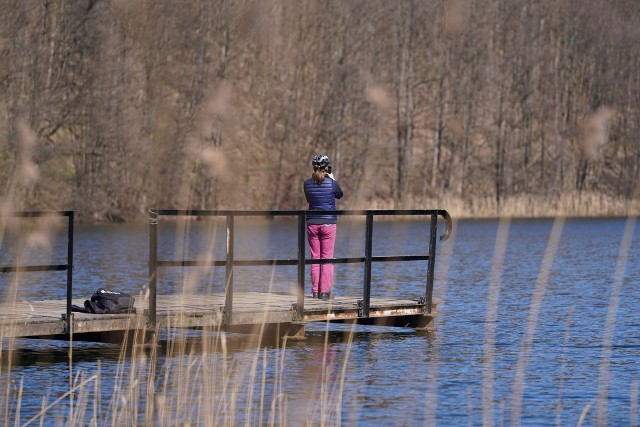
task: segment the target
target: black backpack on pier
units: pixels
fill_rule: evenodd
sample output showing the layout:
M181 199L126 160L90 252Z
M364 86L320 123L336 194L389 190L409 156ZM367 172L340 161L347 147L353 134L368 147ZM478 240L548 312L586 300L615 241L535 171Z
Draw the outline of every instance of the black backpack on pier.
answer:
M131 295L126 293L114 291L110 291L103 288L100 288L95 291L90 300L86 300L84 303L84 307L72 306L72 311L99 314L109 314L136 313L135 305L135 298Z

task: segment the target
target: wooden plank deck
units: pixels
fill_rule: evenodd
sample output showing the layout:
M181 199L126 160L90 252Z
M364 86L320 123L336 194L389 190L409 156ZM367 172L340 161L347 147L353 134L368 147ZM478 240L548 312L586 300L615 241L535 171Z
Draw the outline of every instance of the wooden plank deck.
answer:
M389 323L394 320L409 319L420 319L418 323L409 321L415 326L430 324L436 316L435 305L431 315L423 316L424 306L415 300L371 298L369 319L358 318L358 301L362 297L336 296L332 301L323 301L306 296L303 319L296 319L294 307L297 296L251 292L234 292L232 318L228 325L223 325L224 294L157 295L157 328L176 328L193 327L216 328L245 325L306 323L324 321L355 321L363 323ZM13 304L0 304L0 337L50 336L64 334L66 323L63 318L66 308L66 299L34 302L20 301ZM144 329L147 324L147 301L136 299L137 314L99 314L73 313L73 334ZM72 303L83 307L84 299L76 299Z

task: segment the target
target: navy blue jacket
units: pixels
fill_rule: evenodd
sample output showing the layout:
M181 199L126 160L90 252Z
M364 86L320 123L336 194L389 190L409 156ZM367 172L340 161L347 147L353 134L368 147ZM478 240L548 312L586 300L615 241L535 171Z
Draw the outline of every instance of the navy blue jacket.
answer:
M317 184L310 178L304 182L304 192L309 205L309 211L336 210L336 204L335 199L339 199L344 195L337 181L336 181L325 175L325 178L321 184ZM337 215L326 215L307 213L307 223L312 224L332 224L337 222Z

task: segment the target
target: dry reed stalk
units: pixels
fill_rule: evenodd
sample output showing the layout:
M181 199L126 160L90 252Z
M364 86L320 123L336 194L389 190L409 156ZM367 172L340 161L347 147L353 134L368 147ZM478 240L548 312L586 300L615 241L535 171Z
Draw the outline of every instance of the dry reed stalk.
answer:
M96 381L94 381L94 397L92 426L96 427L99 425L104 425L101 421L101 414L98 410L98 408L101 408L101 395L100 390L101 390L99 386L101 382L101 362L99 359L97 362L97 372L96 377L97 375Z
M565 221L565 217L557 217L554 221L540 269L533 294L525 332L520 348L515 372L510 423L513 425L520 425L522 410L522 399L525 382L526 371L532 349L533 340L537 326L539 316L552 266L559 244Z
M51 389L49 388L42 397L41 406L41 414L40 425L42 426L44 423L44 415L46 414L46 410L45 409L49 400L51 396Z
M11 391L10 384L11 386L12 368L12 360L13 344L15 340L12 338L6 339L2 336L0 336L0 350L3 350L2 345L5 340L7 341L8 350L7 354L6 371L5 377L6 385L2 390L2 412L4 415L4 425L9 425L9 417L10 411L9 411L11 400ZM5 366L5 363L0 363L0 374L2 374L2 367Z
M586 417L590 410L596 398L592 398L587 404L583 410L579 418L577 423L577 427L581 427L586 418Z
M566 323L566 329L564 334L563 345L563 350L561 358L561 367L559 377L559 381L558 400L556 404L556 425L559 426L561 425L561 417L563 401L563 396L564 392L563 388L564 384L564 376L567 357L566 359L567 350L569 343L571 327L571 323L573 312L573 308L571 308L567 316Z
M205 368L206 378L211 380L205 382L204 388L209 397L217 395L217 381L218 377L216 369L216 357L206 357L203 361ZM207 336L203 344L203 354L210 356L215 355L222 351L221 348L226 348L226 337L221 329L221 325L217 328L215 336ZM204 418L208 425L215 425L216 417L219 415L218 412L210 412L213 405L209 402L203 401L202 406L204 409Z
M328 400L327 396L328 392L328 380L330 376L329 369L327 362L328 349L329 327L329 322L325 322L325 326L323 348L323 352L321 368L320 395L320 425L327 425L328 404Z
M22 400L22 396L24 383L24 377L20 378L20 383L18 395L16 406L15 414L16 424L17 425L20 418L20 413Z
M502 274L511 221L510 218L500 218L493 255L491 279L488 292L487 301L487 311L485 327L483 369L482 408L482 417L484 426L494 426L494 398L493 387L494 383L495 333L498 314L498 308Z
M252 402L254 395L254 389L253 384L255 384L257 372L257 369L260 358L261 351L260 346L260 337L259 342L256 349L255 353L252 359L252 363L251 368L249 372L250 373L249 382L251 385L249 388L249 392L247 402ZM251 425L252 417L251 409L251 405L248 404L245 410L245 426ZM259 332L261 335L264 330L264 320Z
M436 426L436 417L438 397L437 395L438 387L438 381L440 357L440 351L437 345L433 352L433 359L430 364L431 370L429 378L427 382L427 389L425 399L425 426ZM444 251L441 251L439 258L439 263L441 274L441 282L437 287L440 291L440 305L446 304L446 296L448 285L448 276L455 246L457 228L454 223L452 227L451 233ZM434 282L434 289L436 288Z
M253 398L253 385L256 377L256 373L259 359L263 335L265 331L266 319L268 310L266 304L265 307L262 319L258 332L258 337L255 354L254 354L251 365L249 381L250 386L249 389L249 394L247 402L252 402ZM245 425L250 425L251 416L250 412L251 408L248 404L245 414ZM274 280L275 270L275 264L272 269L272 273L270 283L270 292ZM258 418L260 420L262 416L262 407ZM263 372L265 368L263 365Z
M157 374L158 352L158 333L154 333L153 345L150 356L144 355L148 363L144 371L147 379L146 390L146 402L144 418L147 423L153 423L158 420L165 422L177 421L188 406L191 371L180 368L179 380L176 385L177 393L177 399L174 411L170 411L165 403L167 399L170 377L175 361L172 355L177 354L184 354L184 342L178 334L178 330L168 327L169 343L167 350L168 357L165 361L163 386L158 393L156 389L155 379ZM189 251L189 235L191 227L191 222L188 218L184 220L176 220L176 236L175 257L187 259ZM191 274L187 274L182 283L182 288L179 293L182 298L177 302L183 304L188 293L196 279L191 280Z
M85 421L85 417L88 412L89 401L90 393L89 394L90 389L87 387L81 387L77 390L73 392L76 396L70 421L68 421L68 425L79 425L83 426L88 424ZM84 373L78 373L74 385L76 385L83 381L85 376ZM96 378L97 381L97 375Z
M259 414L261 420L263 417L265 405L265 401L266 379L267 366L268 362L267 357L267 353L266 348L263 352L262 374L261 383L260 405L260 409Z
M598 426L602 426L607 425L607 408L608 390L610 377L609 368L616 322L617 310L624 277L624 273L633 236L636 221L636 217L629 217L626 222L618 254L613 280L606 318L604 328L603 345L599 370L598 390L596 414L596 421Z
M346 376L346 372L350 356L353 343L353 339L355 335L355 330L356 324L354 321L351 325L348 335L346 356L344 358L342 365L336 402L337 413L336 414L336 418L339 422L342 418L342 407L344 388L344 383Z
M68 360L69 382L69 389L73 391L73 327L69 332L69 343ZM73 419L74 397L74 393L70 391L69 400L69 417L72 422Z
M44 416L47 412L70 395L72 393L84 387L89 383L97 379L97 375L93 375L87 379L80 382L73 387L68 391L64 393L51 403L45 407L37 414L31 418L25 423L21 425L24 427L26 427L39 418ZM69 425L75 425L70 423Z
M278 364L277 363L278 368L276 378L275 394L272 400L278 404L273 407L277 408L273 418L274 420L276 414L279 415L278 425L286 425L286 398L284 392L285 362L286 358L287 343L285 339L281 348L277 354L279 355Z
M275 273L275 266L272 266L271 275L267 292L267 299L262 316L262 320L257 330L258 336L256 343L256 351L251 359L249 369L241 369L238 366L235 371L240 373L236 374L235 383L242 384L248 379L249 397L246 402L251 402L253 398L253 381L255 381L261 345L266 326L266 320L268 312L268 308L271 296ZM235 407L240 389L238 385L232 389L233 395L232 406L229 412L234 425L238 422L235 420L236 414L236 409ZM249 404L245 412L246 419L245 423L248 423L251 418L251 408ZM283 342L283 348L286 349L286 338Z
M157 331L151 331L152 335L151 340L148 344L151 350L149 356L143 351L144 358L142 359L143 363L139 369L140 375L139 373L140 378L147 378L146 387L144 391L145 401L146 402L144 416L145 421L153 423L156 415L157 411L166 411L165 407L156 402L156 377L158 357L158 350L159 346L158 339L158 335ZM137 358L132 358L132 365ZM137 408L138 404L133 407Z

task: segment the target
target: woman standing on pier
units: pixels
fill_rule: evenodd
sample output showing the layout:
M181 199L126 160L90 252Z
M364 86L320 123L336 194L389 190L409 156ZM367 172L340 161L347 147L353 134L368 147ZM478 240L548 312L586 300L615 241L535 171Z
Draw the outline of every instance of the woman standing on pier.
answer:
M343 193L338 183L334 178L328 156L321 154L314 156L312 161L313 171L312 177L304 181L304 192L309 205L309 211L337 210L335 199L341 199ZM322 259L333 258L336 233L337 216L310 212L307 216L307 235L312 259ZM333 275L333 264L311 264L312 286L312 297L327 300L331 298L331 294Z

